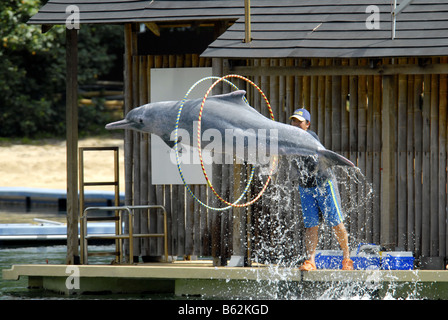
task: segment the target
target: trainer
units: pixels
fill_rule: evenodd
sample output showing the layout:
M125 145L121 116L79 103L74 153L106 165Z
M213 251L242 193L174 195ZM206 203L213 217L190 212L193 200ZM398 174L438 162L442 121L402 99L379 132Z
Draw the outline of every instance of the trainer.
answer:
M318 240L319 219L320 211L327 225L333 228L338 242L343 252L342 270L353 270L353 262L350 258L350 253L348 243L348 235L345 227L343 223L344 217L340 204L340 195L331 169L321 170L318 166L318 161L317 156L301 156L297 159L299 188L304 224L306 229L305 234L305 241L308 259L301 265L300 270L307 271L316 270L315 259ZM307 110L302 108L297 110L290 116L291 124L307 132L319 141L317 134L310 130L311 118L310 114Z

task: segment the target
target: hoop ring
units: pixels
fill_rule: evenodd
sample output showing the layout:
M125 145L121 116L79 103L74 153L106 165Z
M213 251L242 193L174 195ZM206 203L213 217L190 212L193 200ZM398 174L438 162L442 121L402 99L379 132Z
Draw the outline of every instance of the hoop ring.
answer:
M205 178L210 188L213 192L221 201L230 206L235 207L245 207L250 205L257 201L262 195L266 189L272 177L273 172L275 168L277 157L274 156L274 160L271 166L268 178L263 186L261 190L255 198L243 204L230 203L221 197L215 190L207 175L203 161L201 149L201 125L203 109L207 98L213 88L219 83L229 78L236 78L241 79L247 82L257 89L264 99L268 107L270 115L272 120L274 120L274 117L270 103L263 91L252 81L244 77L239 75L231 74L222 77L215 81L209 88L203 98L200 109L198 120L198 129L197 133L198 143L198 152L202 170Z
M190 88L185 95L179 107L178 113L176 119L174 135L175 135L174 148L176 156L177 167L181 178L187 190L193 198L196 201L203 206L211 210L218 211L223 211L233 207L230 205L226 207L218 208L212 207L204 203L199 199L196 196L192 191L186 182L181 168L179 156L178 143L178 131L180 118L183 107L187 98L191 92L196 86L204 81L212 79L220 79L219 77L209 76L211 77L206 77L199 80L194 84ZM234 205L242 199L246 193L251 183L254 176L255 168L253 167L251 171L251 174L245 189L243 191L239 198L234 202ZM238 86L227 80L223 80L226 82L237 90L239 90ZM246 103L247 103L246 97L244 98Z

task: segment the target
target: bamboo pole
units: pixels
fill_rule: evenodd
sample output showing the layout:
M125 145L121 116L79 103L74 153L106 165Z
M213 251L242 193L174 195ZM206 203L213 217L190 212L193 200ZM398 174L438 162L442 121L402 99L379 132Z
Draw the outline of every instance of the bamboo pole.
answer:
M407 145L406 149L407 153L407 225L406 236L407 246L405 250L414 251L415 245L414 240L415 218L415 196L414 192L416 175L415 177L415 167L414 163L415 159L414 136L414 125L415 109L414 105L415 101L414 81L415 77L414 75L408 75L408 86L407 109ZM415 63L414 59L411 60Z
M371 242L372 234L373 222L371 218L372 210L372 202L367 200L367 196L370 191L367 184L373 181L373 163L374 159L373 146L373 142L374 138L373 133L373 116L374 110L373 106L374 102L374 85L373 76L369 75L367 78L367 99L366 122L366 157L365 155L366 167L365 176L367 183L362 183L362 194L363 208L358 227L358 233L362 241Z
M345 157L349 157L350 143L349 117L349 113L347 108L349 96L349 76L341 76L341 90L340 94L341 112L341 150ZM349 61L345 59L342 61L342 65L348 67Z
M424 88L422 120L423 126L423 132L422 149L423 153L422 166L422 231L421 233L422 237L422 251L421 253L423 257L428 257L430 254L430 218L431 214L430 197L430 111L431 89L431 75L424 75Z
M149 168L149 154L148 145L149 141L148 134L140 133L140 164L141 162L140 173L141 179L140 181L141 197L140 201L142 205L149 205L149 187L151 175ZM138 106L142 105L148 102L148 93L147 60L147 56L140 56L139 60L139 76L138 80L139 84L139 91ZM151 231L148 228L148 216L144 210L139 212L140 224L140 233L147 233ZM140 239L141 248L140 253L143 256L150 255L149 248L150 241L155 239ZM156 233L155 229L153 233Z
M270 97L270 85L269 80L270 76L262 75L260 80L261 82L261 88L267 97ZM260 107L261 109L259 110L263 115L268 116L267 106L265 101L264 99L260 99ZM270 60L268 59L261 59L261 67L265 67L270 65Z
M141 167L140 151L141 135L140 133L135 133L133 137L133 153L134 187L134 205L140 205L141 203ZM138 107L139 95L139 56L132 56L132 66L133 70L132 81L133 92L132 93L134 104ZM134 222L133 229L135 233L140 233L141 219L141 214L138 210L134 216ZM135 241L133 247L134 251L133 254L134 258L133 262L138 262L138 258L140 255L141 245L140 241Z
M313 120L312 121L313 126L312 130L317 133L319 130L319 123L320 115L318 111L318 78L319 77L313 76L310 79L310 104L308 107L311 114ZM312 59L311 63L313 64L311 65L316 65L319 61L316 59Z
M373 117L373 151L374 155L373 174L373 179L372 184L373 192L372 233L372 243L380 243L380 236L381 228L380 221L381 219L380 214L381 192L381 157L382 135L381 109L382 101L382 76L374 76L374 86Z
M439 255L438 252L439 239L438 234L439 229L438 226L439 222L438 203L438 198L439 194L438 190L439 182L439 170L438 166L439 156L439 92L439 75L433 74L431 78L430 125L430 201L430 206L431 210L430 221L430 256L435 257ZM433 58L433 63L437 63L439 58Z
M294 89L295 84L294 81L294 77L292 76L287 76L286 79L286 97L285 120L288 124L289 122L289 116L292 115L293 111L295 110L294 97L295 90ZM286 66L293 66L295 60L291 59L287 59L286 62Z
M395 217L396 211L395 196L396 192L395 177L395 161L394 153L396 140L395 137L396 116L395 103L395 92L396 86L394 76L383 76L382 131L382 166L381 189L381 244L387 248L391 249L395 249L395 230L396 222Z
M350 76L349 79L349 136L349 148L350 154L349 159L355 164L357 164L358 156L358 125L357 127L358 119L358 76ZM356 205L354 210L350 213L350 233L352 233L352 230L356 230L357 224L357 215L359 211L358 208L359 204L358 189L360 187L355 181L351 180L350 183L350 189L351 198ZM352 68L357 66L357 59L350 59L349 63Z
M330 76L326 76L325 79L325 125L324 138L322 142L327 148L331 148L332 144L332 133L331 135L332 124L331 110L332 104L332 77ZM331 61L330 59L326 59L326 66L330 66L332 62Z
M423 77L420 75L415 75L414 84L414 134L413 138L414 142L415 158L414 163L415 177L414 181L415 199L414 209L415 213L414 240L414 251L417 257L421 257L422 243L422 201L423 197L422 186L422 175L423 153L423 122L422 109Z
M446 235L446 227L447 223L446 221L447 193L446 187L447 181L447 117L448 97L447 99L448 91L448 78L446 74L440 75L439 90L439 165L439 223L439 257L447 257L447 243L448 239ZM444 64L448 63L448 57L442 57L440 62Z
M274 116L278 122L280 110L279 103L279 76L270 76L269 79L269 99ZM279 62L278 59L271 59L270 64L273 67L278 66ZM267 114L267 110L265 110L263 114Z
M279 112L278 118L276 120L280 122L284 123L288 120L286 109L286 77L282 75L280 76L279 77L279 83L278 88L279 94L279 104L278 108ZM286 62L284 58L279 60L279 65L281 66L285 66Z
M325 77L323 76L318 76L318 90L317 88L319 100L318 101L318 113L319 115L317 125L317 133L323 143L325 143L323 139L325 135L325 119L326 121L325 112L325 89ZM325 60L323 59L319 59L319 66L323 66L325 64Z
M331 82L332 80L332 100L331 111L332 125L331 129L332 135L332 140L331 149L336 152L341 152L341 76L333 76ZM334 60L332 64L338 66L341 64L340 60Z
M357 129L358 135L357 139L358 143L357 147L358 155L358 166L365 175L367 172L366 160L367 154L367 105L368 96L367 76L358 76L358 100L357 107L358 105L357 114ZM350 222L358 237L362 237L360 233L357 233L364 227L366 204L361 202L358 206L358 214L353 216L353 221ZM358 184L358 199L363 200L366 192L366 186L362 184ZM358 62L358 66L363 66L368 62L364 59L360 59Z
M406 171L407 167L406 163L407 155L406 151L407 139L407 130L406 126L407 122L407 75L398 75L398 114L397 151L398 158L397 171L397 246L402 250L404 250L406 246L406 231L407 197L406 192L407 194L406 181L407 175ZM407 63L407 59L400 59L399 63L403 64Z

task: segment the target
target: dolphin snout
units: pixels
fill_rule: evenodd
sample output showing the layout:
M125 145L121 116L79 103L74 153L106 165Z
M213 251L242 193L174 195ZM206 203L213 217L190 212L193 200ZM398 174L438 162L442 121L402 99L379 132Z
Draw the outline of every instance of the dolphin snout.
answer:
M125 119L110 123L105 126L105 128L109 130L122 129L131 129L131 124L132 122Z

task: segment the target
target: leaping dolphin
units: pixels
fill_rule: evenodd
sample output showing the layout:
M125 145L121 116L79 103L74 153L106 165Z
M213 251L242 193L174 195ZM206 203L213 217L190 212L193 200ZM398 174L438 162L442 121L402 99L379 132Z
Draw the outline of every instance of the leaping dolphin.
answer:
M327 167L338 165L354 167L353 163L341 155L327 149L309 133L297 127L271 120L260 113L243 101L246 91L240 90L231 93L209 96L205 102L201 122L201 132L203 133L210 129L219 131L223 140L222 145L230 142L225 140L227 130L231 129L236 139L232 139L232 144L241 139L245 141L245 147L250 147L250 140L254 138L258 147L263 140L266 145L266 152L272 156L275 152L279 155L300 155L304 156L315 155L319 156L319 163ZM158 135L171 147L174 145L172 132L175 128L176 118L182 101L164 101L146 104L130 111L123 120L107 124L105 129L130 129ZM197 121L202 101L202 99L186 100L184 103L178 125L179 129L187 130L193 140L186 143L193 145L197 133L194 129L194 122ZM268 138L260 136L259 132L275 132L275 135L271 134ZM273 143L277 143L276 148L272 148ZM206 146L201 143L201 147Z

